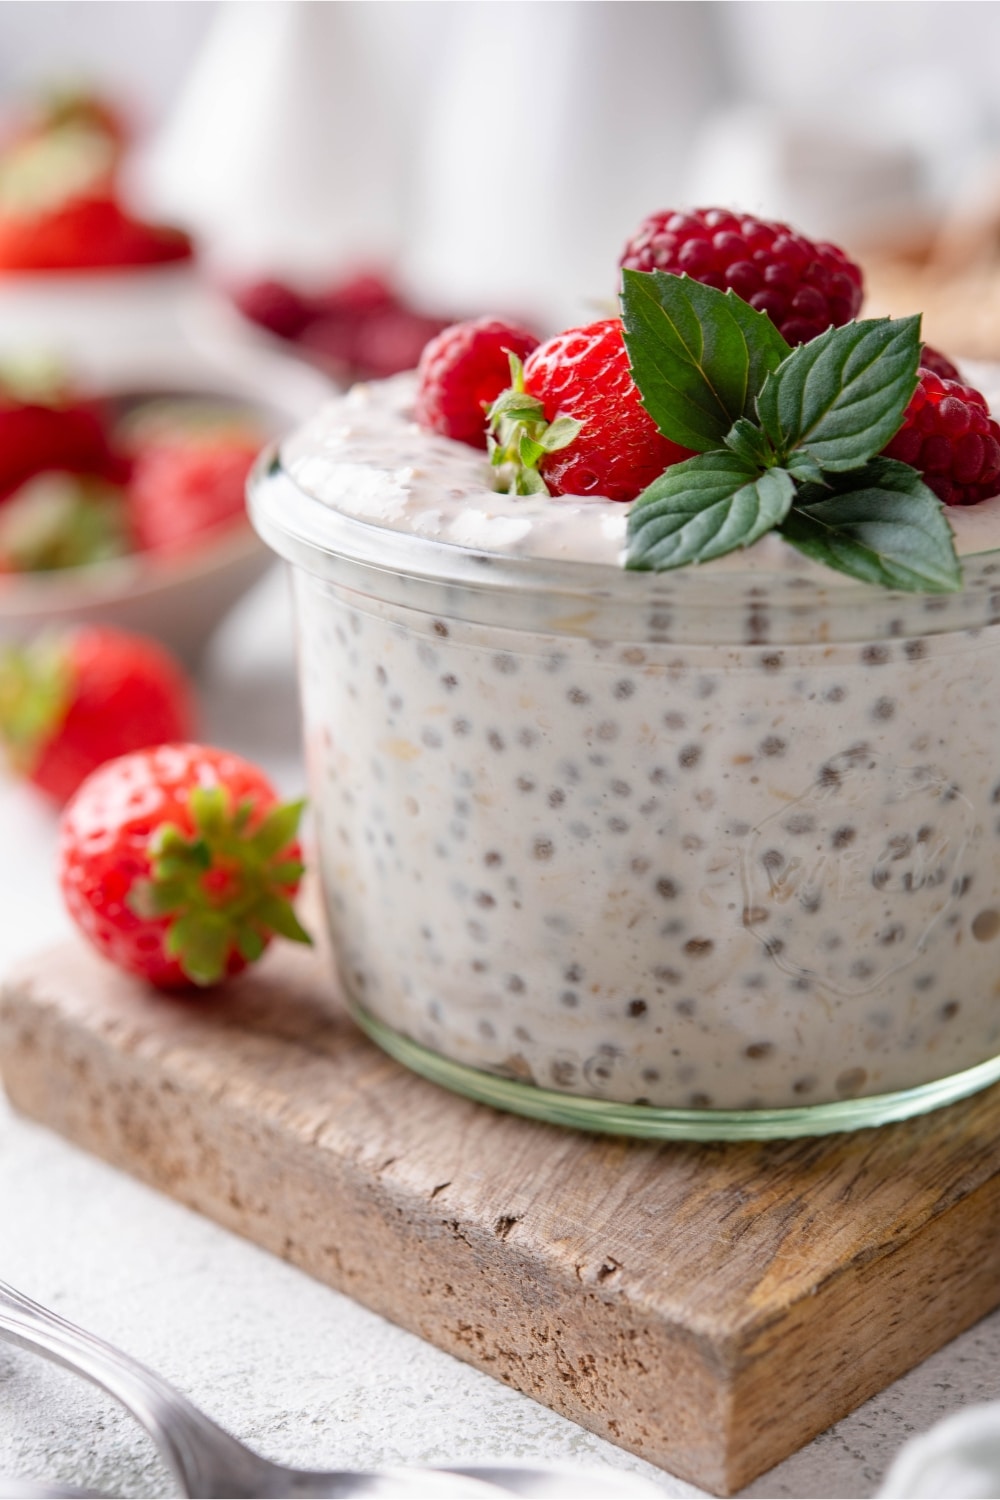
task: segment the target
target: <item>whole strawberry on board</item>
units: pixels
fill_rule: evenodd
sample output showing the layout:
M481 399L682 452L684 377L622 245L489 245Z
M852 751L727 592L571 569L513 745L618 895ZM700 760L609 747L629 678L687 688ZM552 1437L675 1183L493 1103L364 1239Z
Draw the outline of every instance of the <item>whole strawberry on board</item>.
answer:
M104 626L88 626L0 650L0 739L13 772L27 778L58 803L65 802L89 774L106 761L136 749L169 740L188 740L194 731L194 697L184 670L157 642Z
M198 744L163 744L108 763L85 781L63 813L57 871L68 910L82 932L103 955L119 967L165 989L212 985L237 973L261 956L274 934L307 944L310 940L291 904L304 870L296 835L303 804L282 804L261 770L231 752Z

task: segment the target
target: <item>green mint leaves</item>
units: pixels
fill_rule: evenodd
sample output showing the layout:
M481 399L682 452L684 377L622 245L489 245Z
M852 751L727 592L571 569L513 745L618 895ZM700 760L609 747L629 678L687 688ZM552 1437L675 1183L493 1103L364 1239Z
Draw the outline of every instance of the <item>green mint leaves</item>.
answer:
M766 377L792 352L769 318L729 292L722 293L699 282L657 271L646 273L625 270L622 303L623 332L632 372L646 407L662 433L677 444L702 453L719 447L735 422L742 417L754 418L753 402Z
M779 468L764 469L736 453L723 450L699 455L670 467L644 491L633 510L629 528L630 546L641 554L644 567L661 570L707 560L748 545L785 520L796 492L791 475Z
M486 412L488 424L487 444L491 465L503 470L503 484L498 486L500 492L514 495L549 494L548 490L537 466L543 456L569 446L581 430L582 422L569 417L558 417L550 425L547 421L542 402L525 391L522 360L507 350L511 377L511 386L499 395Z
M626 567L660 571L706 561L750 544L772 529L809 557L863 581L906 591L945 592L961 588L961 570L941 503L912 467L878 456L898 429L916 385L920 346L920 317L861 321L831 330L792 351L768 319L737 297L683 277L626 270L623 277L622 320L632 373L646 408L664 436L696 451L696 457L671 467L635 500L628 519Z
M898 429L907 405L915 389L920 347L920 320L918 316L892 321L885 319L858 322L832 329L796 349L763 383L757 401L758 420L777 450L786 456L797 450L806 450L826 474L855 469L882 450Z
M864 581L903 591L948 592L961 587L961 571L942 506L911 466L886 458L874 458L861 468L829 476L823 485L805 484L799 489L795 505L780 530L787 541L809 557Z

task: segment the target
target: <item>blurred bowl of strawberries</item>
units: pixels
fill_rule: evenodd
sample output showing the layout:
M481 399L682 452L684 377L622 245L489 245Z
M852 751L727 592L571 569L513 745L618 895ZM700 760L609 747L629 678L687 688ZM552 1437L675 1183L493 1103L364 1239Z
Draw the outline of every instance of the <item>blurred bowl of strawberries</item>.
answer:
M155 637L189 660L195 657L225 613L268 565L269 557L246 522L243 485L257 451L292 422L305 397L297 387L288 399L251 364L256 376L237 387L195 370L171 385L124 383L112 389L78 388L60 371L45 364L0 366L0 638L26 637L45 625L84 621L108 623Z
M102 348L122 337L136 341L169 332L176 321L178 303L196 283L193 240L180 228L146 220L131 207L124 186L135 135L125 113L104 98L85 91L57 91L27 102L0 131L0 342L4 348L31 342L50 342L71 353L97 339Z

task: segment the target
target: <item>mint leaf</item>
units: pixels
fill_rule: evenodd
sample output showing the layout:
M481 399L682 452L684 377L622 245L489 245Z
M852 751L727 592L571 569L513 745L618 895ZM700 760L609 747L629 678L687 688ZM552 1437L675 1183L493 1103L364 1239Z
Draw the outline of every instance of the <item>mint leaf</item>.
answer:
M635 500L628 518L626 567L638 570L665 570L708 560L748 545L780 523L787 513L794 497L794 485L788 473L774 467L761 473L759 467L726 450L697 456L671 467Z
M804 485L779 530L786 541L814 560L865 582L911 592L950 592L961 588L961 566L954 549L953 537L941 503L912 467L886 458L876 458L855 472L828 476L828 486Z
M787 459L794 449L805 448L825 472L855 470L881 451L897 431L917 383L916 374L920 348L920 316L907 318L867 320L831 329L797 348L766 380L756 403L760 423L781 455Z
M785 466L799 484L812 483L821 485L825 483L823 471L812 455L806 449L798 449L788 456Z
M766 434L759 428L745 418L739 418L724 439L725 446L738 455L761 468L773 466L775 459L774 449Z
M701 453L719 448L738 417L754 415L754 400L766 377L789 353L789 347L766 315L756 311L730 291L724 293L689 278L656 271L650 273L624 270L621 301L624 336L633 376L646 408L661 432L670 440Z

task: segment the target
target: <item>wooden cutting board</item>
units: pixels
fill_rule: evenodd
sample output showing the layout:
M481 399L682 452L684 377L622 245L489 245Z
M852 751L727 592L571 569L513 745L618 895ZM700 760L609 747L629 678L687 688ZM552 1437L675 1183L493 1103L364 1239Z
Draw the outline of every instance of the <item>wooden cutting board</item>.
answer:
M507 1116L442 1092L393 1063L357 1032L338 1002L323 955L273 950L256 972L216 997L176 1000L145 991L73 943L40 957L7 983L0 1005L0 1065L9 1095L20 1110L345 1292L394 1321L652 1462L722 1494L743 1486L1000 1303L1000 1088L907 1124L826 1139L764 1144L661 1145L587 1136Z

